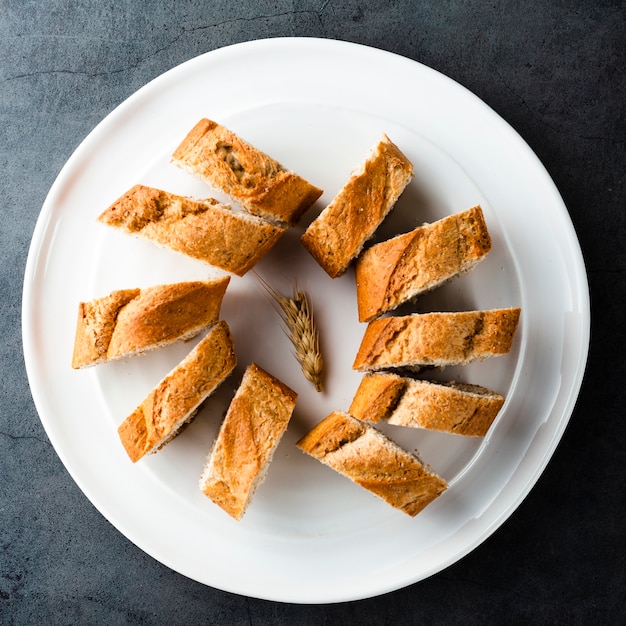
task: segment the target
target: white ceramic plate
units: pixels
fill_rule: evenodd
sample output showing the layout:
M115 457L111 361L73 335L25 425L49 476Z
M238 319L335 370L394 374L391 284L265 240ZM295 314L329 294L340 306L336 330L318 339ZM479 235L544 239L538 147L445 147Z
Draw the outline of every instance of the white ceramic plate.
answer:
M549 176L524 141L483 102L451 80L415 62L382 51L332 40L274 39L235 45L200 56L160 76L128 99L96 127L66 164L47 197L34 233L24 282L23 329L26 365L35 403L50 439L69 472L91 501L123 534L162 563L197 581L231 592L280 601L315 603L358 599L397 589L440 571L481 543L514 511L541 474L568 423L581 383L590 338L588 290L580 249L563 202ZM522 306L524 314L510 355L437 373L438 377L482 384L506 395L507 402L484 441L398 427L384 431L420 456L451 483L448 491L415 518L409 518L301 452L293 445L307 430L334 409L347 409L361 376L350 369L365 326L357 322L353 272L331 281L299 244L300 233L342 185L384 131L414 162L416 176L377 235L381 239L481 203L494 242L490 255L474 271L423 298L405 312ZM76 372L70 366L77 304L117 289L220 275L218 270L100 225L95 218L131 185L140 182L183 194L220 196L168 163L172 150L201 116L216 119L326 191L322 199L256 268L274 287L287 293L295 280L309 292L319 324L326 367L326 391L320 395L302 378L276 314L251 275L233 278L221 309L233 332L239 360L238 372L208 401L194 423L160 453L131 465L117 438L116 427L192 346L178 344L136 359ZM197 482L206 455L242 370L254 360L300 393L298 405L269 472L242 521L236 523L199 492Z

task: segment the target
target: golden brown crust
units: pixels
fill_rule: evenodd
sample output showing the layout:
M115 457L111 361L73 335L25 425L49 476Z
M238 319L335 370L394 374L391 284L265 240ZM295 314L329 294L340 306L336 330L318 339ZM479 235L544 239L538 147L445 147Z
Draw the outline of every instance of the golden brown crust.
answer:
M447 488L447 483L422 463L418 457L404 450L373 427L345 413L333 412L317 425L296 444L302 450L381 498L394 507L411 516L415 516Z
M284 229L245 213L231 211L229 207L210 198L198 200L177 195L158 189L136 184L102 213L98 219L101 223L120 229L128 234L139 236L153 242L242 277L275 245L284 232Z
M424 226L373 246L362 253L356 264L356 281L359 322L369 321L411 299L434 288L471 269L484 258L491 248L491 241L480 205Z
M183 361L166 376L147 396L131 415L119 426L118 431L121 441L130 459L135 463L148 453L155 452L177 435L180 430L194 415L200 404L230 375L236 364L236 357L231 334L226 322L221 321L212 328Z
M340 276L345 272L350 264L360 253L366 241L372 237L378 227L393 207L413 175L413 166L407 158L384 134L382 139L365 162L362 170L353 174L348 181L331 202L309 226L301 238L301 242L324 270L333 278Z
M351 415L363 421L378 422L385 419L390 415L404 391L407 381L402 377L392 373L385 374L368 374L364 375L355 394L348 412Z
M467 436L482 437L486 434L504 403L504 397L481 386L453 383L439 384L426 381L410 380L403 395L387 422L391 424L435 430Z
M487 432L504 403L504 397L481 386L451 382L439 383L400 377L394 374L382 373L366 375L354 398L350 412L355 417L371 421L386 420L389 424L440 431L467 436L484 436ZM376 395L370 393L372 389L384 389L402 384L402 391L398 394L392 407L383 409Z
M192 129L174 152L172 158L173 162L239 202L249 212L267 219L291 225L296 224L302 215L321 196L322 191L294 173L287 170L277 161L250 145L228 129L211 120L202 119Z
M509 352L521 312L519 308L451 313L432 313L382 318L369 322L352 368L361 371L370 371L398 367L462 365Z
M203 493L238 521L243 516L255 490L264 477L275 450L289 422L297 400L297 394L283 383L253 363L246 370L241 384L230 405L206 464L200 480L200 487Z
M337 411L330 414L316 425L311 431L297 442L298 448L320 460L349 443L357 440L363 435L367 427L364 423L347 419L343 412Z
M134 355L169 344L180 339L189 339L218 320L223 297L231 277L221 277L210 281L192 281L139 289L114 291L110 295L79 305L72 366L78 368Z
M72 367L76 369L90 365L106 361L108 349L116 324L118 314L121 308L140 294L140 289L116 290L107 296L88 302L79 302L72 362Z

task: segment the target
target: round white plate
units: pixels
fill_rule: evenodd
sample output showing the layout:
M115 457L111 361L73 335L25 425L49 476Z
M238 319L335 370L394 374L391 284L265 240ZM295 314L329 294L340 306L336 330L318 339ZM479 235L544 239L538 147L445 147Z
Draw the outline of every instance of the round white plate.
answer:
M581 384L590 337L588 289L581 253L566 208L546 171L523 140L483 102L451 80L415 62L381 51L338 41L307 39L273 39L235 45L200 56L162 75L129 98L97 126L71 157L48 194L35 230L26 269L23 299L24 352L32 393L47 434L72 477L103 515L140 548L171 568L206 585L249 596L289 602L322 603L358 599L397 589L440 571L480 544L513 512L542 473L569 419ZM482 384L506 395L506 403L486 438L479 439L387 426L385 432L409 450L415 450L451 484L447 491L415 518L410 518L298 450L294 442L331 411L347 409L361 377L350 368L365 326L357 321L353 272L331 281L297 241L306 226L340 188L384 131L414 163L416 175L376 237L382 239L481 203L494 244L486 260L472 272L426 296L402 312L522 306L523 314L510 355L436 373L436 377ZM180 343L138 358L74 372L70 366L78 302L108 294L112 290L221 275L218 270L96 223L97 215L131 186L139 182L182 194L220 196L169 163L170 154L189 129L203 116L217 120L324 190L324 196L257 266L257 271L277 289L289 294L295 281L309 292L319 324L326 367L325 392L319 393L302 377L276 314L252 274L232 279L221 310L234 335L239 362L236 373L204 406L194 423L159 453L132 465L121 446L115 429L153 387L194 345ZM243 368L253 360L299 392L298 405L268 473L242 521L236 522L200 493L197 484L204 460Z

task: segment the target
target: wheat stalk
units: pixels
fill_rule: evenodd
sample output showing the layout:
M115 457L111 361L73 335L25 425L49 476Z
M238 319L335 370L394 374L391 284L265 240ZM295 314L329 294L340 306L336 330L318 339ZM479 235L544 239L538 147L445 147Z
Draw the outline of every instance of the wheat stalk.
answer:
M313 383L318 392L322 391L322 379L323 363L320 346L318 329L315 325L311 308L306 293L294 286L292 298L285 297L271 286L255 272L256 277L278 306L277 310L286 326L288 336L294 348L294 354L300 364L302 372L306 379Z

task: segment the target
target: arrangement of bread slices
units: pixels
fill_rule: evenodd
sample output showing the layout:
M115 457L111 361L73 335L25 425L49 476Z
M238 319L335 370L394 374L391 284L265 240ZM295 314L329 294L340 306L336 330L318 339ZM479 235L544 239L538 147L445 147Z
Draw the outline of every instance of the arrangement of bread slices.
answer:
M405 450L375 426L379 423L434 430L463 436L484 437L504 404L504 396L475 384L423 380L406 370L464 364L509 353L520 317L519 308L476 311L389 315L394 309L472 269L489 253L492 244L480 205L367 247L413 177L413 164L385 134L331 201L301 235L301 243L332 280L354 267L359 322L368 323L352 368L364 373L349 409L332 411L296 443L301 450L410 516L414 516L446 490L448 483L414 453ZM203 118L189 132L172 154L172 162L238 203L237 210L212 198L191 198L135 184L97 218L101 223L168 248L237 276L244 276L323 194L318 188L216 122ZM71 367L79 369L134 356L203 334L189 354L163 378L118 426L119 439L132 463L163 448L194 418L202 404L237 368L236 350L227 321L220 319L221 305L231 279L227 277L119 290L79 305ZM198 478L201 491L235 520L240 520L268 471L276 449L295 411L298 394L256 363L248 363Z
M423 462L416 453L405 451L372 424L383 421L393 425L434 430L465 436L484 436L505 402L503 396L478 385L449 382L437 383L406 375L407 370L465 364L508 353L522 313L518 308L457 312L437 312L399 316L386 315L393 310L475 268L486 256L493 246L480 205L365 248L414 175L412 164L385 134L331 202L307 228L300 241L332 279L342 275L354 263L359 321L368 323L352 367L365 374L347 411L333 411L296 444L300 449L412 517L445 491L448 483Z
M168 248L236 276L243 276L272 249L287 228L292 227L321 195L322 191L216 122L204 118L195 125L172 154L172 162L237 201L239 210L210 198L190 198L137 183L99 215L98 222ZM118 290L91 301L79 303L72 366L79 369L119 359L126 359L205 333L188 355L159 382L117 428L120 440L132 463L161 450L194 418L203 402L232 374L237 365L236 349L226 320L220 320L221 304L230 281L230 275L214 279ZM235 519L240 519L267 471L273 454L294 410L297 394L253 362L247 367L201 476L201 490Z

